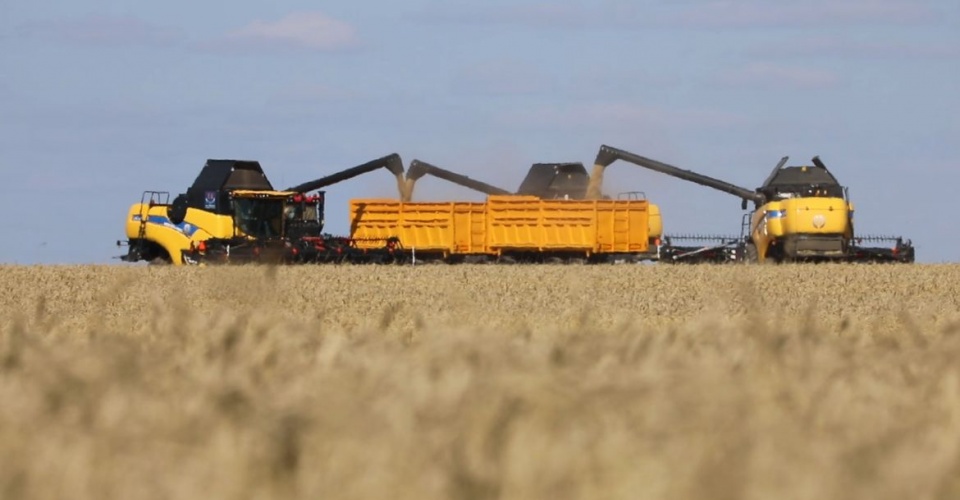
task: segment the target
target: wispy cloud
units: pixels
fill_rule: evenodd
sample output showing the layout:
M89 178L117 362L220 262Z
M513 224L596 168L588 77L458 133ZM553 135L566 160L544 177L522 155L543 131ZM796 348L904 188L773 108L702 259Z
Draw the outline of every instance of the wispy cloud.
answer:
M219 39L204 45L207 48L237 50L275 50L294 49L324 52L338 52L357 48L360 44L355 28L351 24L331 17L321 12L302 12L290 14L280 19L271 21L257 20L245 26L229 32Z
M507 58L474 62L455 71L452 76L451 84L455 92L473 95L498 96L521 95L561 95L571 99L592 99L599 95L612 100L634 96L646 90L674 86L682 82L679 77L660 72L650 71L632 66L614 67L600 63L580 62L582 71L557 73L545 70L539 63Z
M682 24L704 27L723 27L730 28L803 26L842 23L882 22L887 23L911 23L930 20L935 14L920 2L904 0L838 0L832 1L820 0L790 3L755 0L717 0L699 3L682 11L675 16L675 20Z
M589 99L601 95L606 99L624 99L641 95L652 90L675 87L683 83L683 79L679 76L661 68L651 69L629 65L621 67L599 64L580 63L586 67L578 72L569 76L569 82L561 88L567 96Z
M584 22L591 11L580 6L545 3L519 3L507 6L492 6L479 3L471 4L455 4L447 2L438 2L417 13L415 17L431 22L469 24L506 24L526 26L555 27L571 27Z
M761 87L781 87L810 89L811 88L824 88L836 85L839 80L838 76L830 71L816 68L795 66L786 66L768 63L756 62L742 67L723 72L716 77L717 83L736 86Z
M486 3L457 4L445 1L431 4L425 9L416 13L414 17L423 21L442 24L487 25L503 25L547 29L581 30L586 29L620 29L635 30L662 27L675 27L679 24L671 21L671 13L677 10L672 5L641 6L630 0L599 0L594 2L571 3L529 2L514 2L509 5L493 5Z
M477 95L519 95L548 92L552 85L551 80L548 76L531 64L510 60L493 60L473 64L460 70L454 75L452 84L455 90L459 92Z
M302 82L286 86L269 99L270 103L300 105L311 102L324 102L359 99L365 97L360 90L336 85L308 82Z
M156 46L171 45L179 42L182 34L178 29L157 25L136 17L124 16L91 16L79 18L59 18L33 21L20 24L18 32L22 37L46 39L63 43L74 44L108 46Z
M923 3L907 0L809 0L799 3L772 2L768 0L694 0L663 5L639 4L635 1L617 0L602 0L591 3L561 5L543 2L517 3L507 6L453 4L446 2L433 4L417 15L422 19L445 23L513 25L542 28L593 29L710 28L758 28L799 27L830 24L883 23L903 24L935 20L937 14Z
M516 109L501 113L500 118L503 124L520 125L529 125L538 127L551 126L569 126L640 130L648 128L695 127L703 128L726 127L748 124L747 118L741 115L717 110L701 109L670 109L624 101L607 101L574 104L567 106Z
M951 59L960 58L960 46L954 43L942 42L933 42L919 43L900 41L863 41L847 39L839 37L803 37L760 46L749 51L752 56L785 58L789 57L808 57L871 58L891 59L895 58L910 59Z

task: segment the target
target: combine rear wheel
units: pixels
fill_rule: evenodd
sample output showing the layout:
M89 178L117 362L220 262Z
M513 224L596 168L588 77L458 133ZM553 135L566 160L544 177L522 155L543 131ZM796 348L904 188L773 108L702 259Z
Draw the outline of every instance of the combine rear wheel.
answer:
M164 248L152 241L140 239L133 239L128 242L129 247L128 254L122 258L127 262L145 262L149 265L161 265L170 264L171 260L169 255Z
M165 256L158 256L148 261L148 266L167 266L173 263Z
M756 246L753 242L749 242L744 245L744 263L749 264L755 264L759 262L758 256L758 252Z

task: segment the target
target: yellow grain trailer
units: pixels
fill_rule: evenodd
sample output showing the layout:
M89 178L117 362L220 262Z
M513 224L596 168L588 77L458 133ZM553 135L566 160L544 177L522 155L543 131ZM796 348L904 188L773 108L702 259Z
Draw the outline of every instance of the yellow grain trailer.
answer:
M459 202L423 202L411 203L388 199L356 199L350 201L350 217L351 221L350 238L354 240L358 248L367 249L377 248L390 238L397 238L405 249L414 249L423 254L438 254L445 256L463 254L485 254L485 203Z
M350 202L351 236L358 248L380 248L387 239L396 238L407 251L416 251L418 259L458 260L466 257L505 258L518 260L583 259L602 261L613 258L638 260L650 257L649 234L649 203L645 200L551 200L532 196L492 195L484 202L404 202L382 199L355 199Z

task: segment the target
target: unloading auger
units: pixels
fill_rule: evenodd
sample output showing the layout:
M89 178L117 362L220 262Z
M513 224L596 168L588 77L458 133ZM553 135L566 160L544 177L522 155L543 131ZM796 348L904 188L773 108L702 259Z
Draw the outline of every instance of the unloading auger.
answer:
M258 162L238 160L208 160L190 188L169 202L169 192L145 191L140 201L129 208L125 225L127 240L117 242L118 246L126 245L130 249L121 259L127 262L144 261L177 265L205 263L357 261L389 259L396 242L384 241L381 248L358 250L350 238L333 236L323 233L325 193L323 188L384 167L395 176L401 194L404 186L404 170L400 156L394 153L281 191L275 190Z
M789 158L784 156L759 188L752 190L609 146L603 145L598 153L594 170L594 180L609 165L619 159L678 178L725 192L742 199L741 208L746 210L749 202L753 203L755 209L743 218L738 258L750 262L824 260L859 262L915 262L915 252L911 241L900 237L856 237L853 228L853 205L848 196L848 189L840 184L817 155L812 160L813 166L785 166ZM886 241L893 244L888 247L862 246L864 242Z

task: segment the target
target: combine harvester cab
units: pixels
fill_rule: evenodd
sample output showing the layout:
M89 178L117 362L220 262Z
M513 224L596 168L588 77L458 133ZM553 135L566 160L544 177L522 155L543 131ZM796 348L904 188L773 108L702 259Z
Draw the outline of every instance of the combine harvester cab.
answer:
M389 235L396 235L408 249L416 249L418 256L452 261L494 260L505 261L553 262L558 261L655 260L661 225L658 208L636 193L614 200L609 199L591 200L585 198L589 177L581 163L539 163L533 165L516 193L414 159L407 172L406 187L399 202L388 200L352 200L351 205L351 235L354 239L376 241ZM416 182L427 174L487 194L485 202L410 202Z
M232 233L225 237L211 237L193 244L184 254L185 261L190 264L218 264L259 262L274 263L290 262L300 260L303 246L298 243L319 234L323 226L323 192L310 196L290 191L242 191L232 191L230 198L234 207Z
M192 186L171 203L167 192L145 192L140 202L130 207L126 221L126 241L118 241L118 245L128 245L128 253L120 258L127 262L147 261L153 263L190 264L264 262L307 262L361 260L374 257L375 252L357 250L351 240L324 234L324 193L322 188L380 168L386 168L396 176L401 190L404 183L402 161L398 155L394 154L281 191L274 190L257 161L208 160ZM394 247L391 241L384 249L389 252Z
M597 161L598 165L621 159L649 169L725 192L742 199L742 209L746 210L748 202L754 202L755 209L745 217L738 245L727 243L724 247L733 249L737 260L751 262L837 261L842 262L914 262L915 255L911 242L900 237L856 237L853 228L853 204L849 201L846 188L841 185L817 156L812 159L813 166L785 166L788 158L781 159L761 187L751 190L710 177L608 146L602 146ZM888 241L894 243L891 248L862 246L863 241L871 242Z
M211 238L228 238L234 235L234 209L232 195L234 191L250 190L275 193L258 162L251 161L211 159L207 161L191 187L184 193L169 201L169 192L146 191L139 202L130 207L125 224L126 241L117 244L128 246L128 253L120 258L127 262L147 261L153 263L170 263L178 266L189 262L184 257L191 247Z

